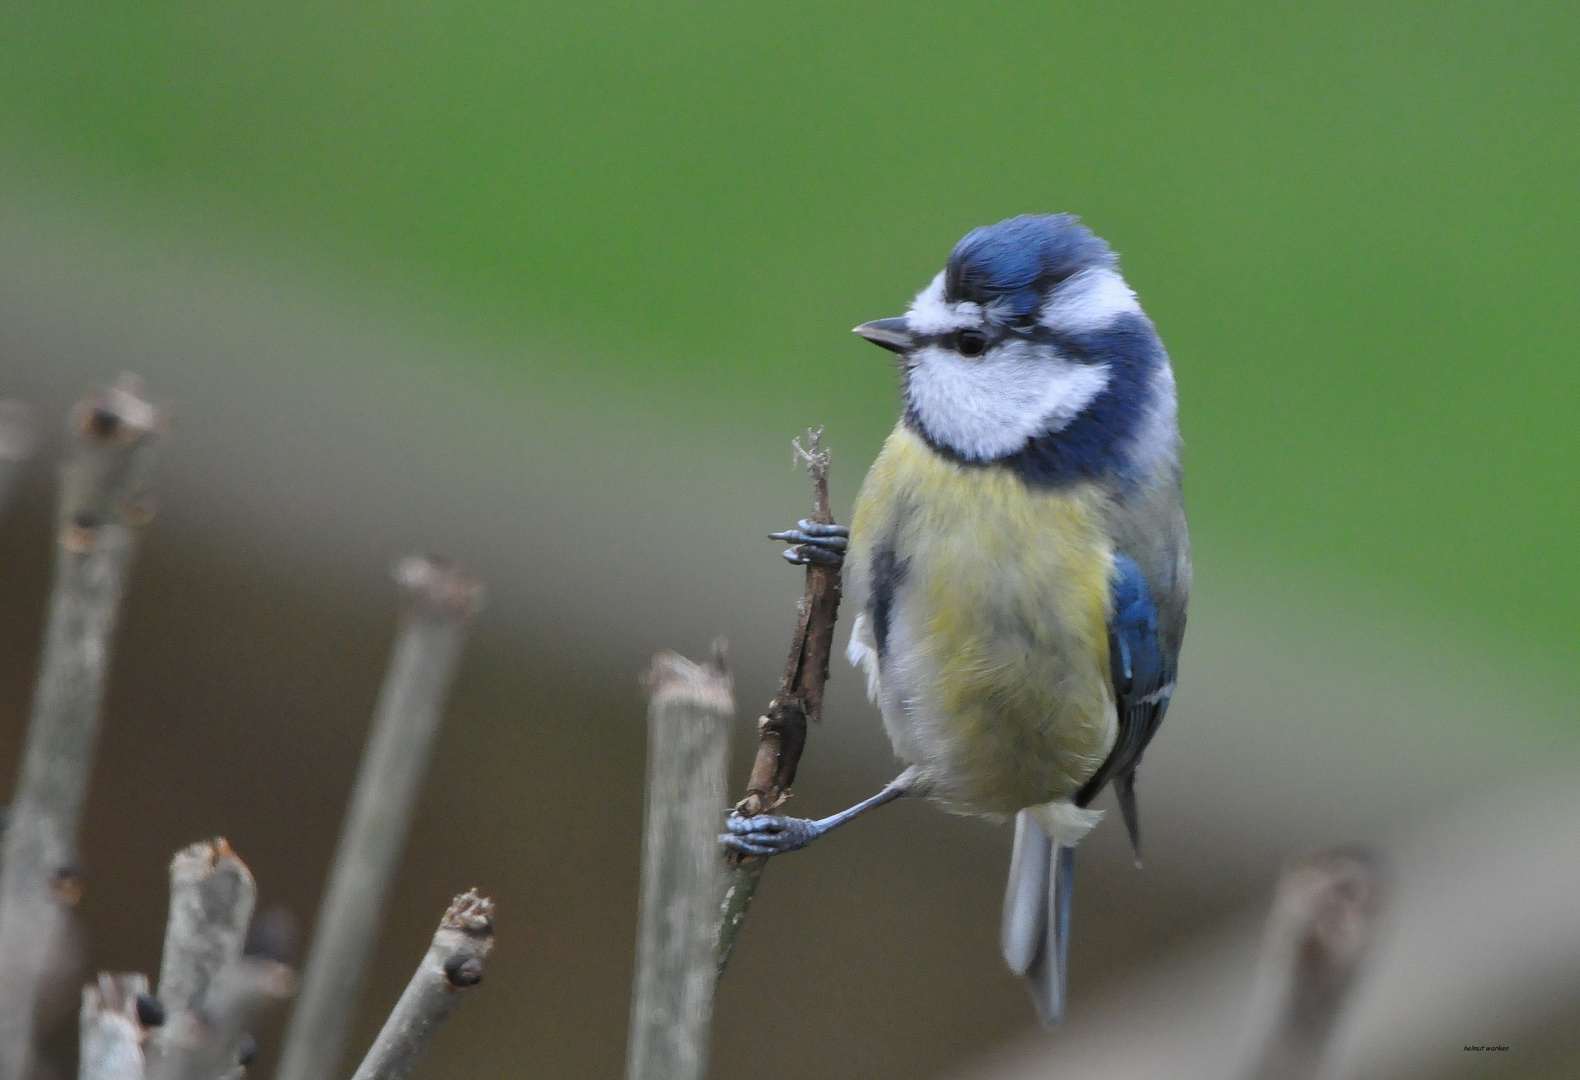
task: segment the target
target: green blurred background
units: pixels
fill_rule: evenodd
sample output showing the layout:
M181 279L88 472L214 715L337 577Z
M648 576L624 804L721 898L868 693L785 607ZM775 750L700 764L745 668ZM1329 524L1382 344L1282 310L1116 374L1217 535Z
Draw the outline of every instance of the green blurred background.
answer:
M841 3L515 4L488 2L81 4L14 4L0 49L7 162L153 231L327 268L389 291L415 320L524 345L507 376L516 388L550 382L595 417L611 381L625 394L700 402L748 428L790 429L813 414L870 452L890 422L891 372L841 335L858 320L898 310L968 228L1021 211L1075 210L1114 244L1177 359L1189 442L1193 523L1208 558L1226 546L1455 620L1474 619L1524 652L1562 658L1577 638L1576 502L1567 469L1577 455L1574 254L1580 235L1577 122L1580 14L1573 4L854 5Z
M786 436L811 422L829 425L841 514L896 412L892 369L848 327L899 311L968 228L1019 212L1075 211L1112 243L1172 352L1180 383L1204 643L1187 645L1185 679L1272 714L1268 726L1225 727L1224 747L1261 743L1276 760L1280 701L1316 649L1322 681L1462 678L1503 708L1490 715L1346 718L1362 741L1333 759L1386 787L1373 737L1432 765L1423 791L1496 780L1472 762L1490 747L1519 760L1579 758L1572 674L1580 625L1576 494L1580 205L1580 10L1573 3L1084 5L752 3L83 3L11 3L0 17L0 196L5 200L6 393L56 405L126 363L180 403L175 457L274 477L231 486L172 463L167 551L150 565L213 583L180 617L234 620L247 577L296 598L295 631L254 621L232 662L298 672L304 717L248 705L278 727L284 783L323 789L314 871L326 856L363 722L350 689L315 698L300 633L360 644L372 679L382 644L377 572L406 546L442 543L475 565L515 567L483 632L491 722L518 731L523 700L587 720L532 739L488 729L539 767L596 760L638 707L630 676L654 647L699 647L720 626L740 640L743 714L770 686L794 584L750 538L799 514L804 494L784 463ZM889 1057L825 1026L798 1065L828 1077L943 1068L1026 1026L1023 1014L954 1022L957 1003L923 1014L948 1031ZM1000 839L983 855L976 825L913 824L983 876L967 899L975 977L990 981ZM1282 850L1212 892L1205 875L1160 906L1125 962L1252 897ZM597 1009L599 1051L558 1058L564 1075L606 1075L619 1057L623 1000ZM1285 682L1231 662L1266 624L1292 630ZM828 787L827 802L857 791L887 769L876 733L846 737L865 765ZM170 835L247 827L218 787ZM19 552L49 498L40 470L9 541ZM856 855L823 883L830 898L866 887ZM385 433L393 458L336 427L345 416ZM483 804L513 806L510 773L499 763ZM327 487L317 495L276 491L282 477L313 474ZM304 918L318 886L307 873L287 887ZM622 994L621 936L600 979ZM307 715L345 713L322 747ZM333 763L306 779L291 749ZM911 1028L879 1028L873 1046L895 1048ZM570 793L551 829L580 829ZM248 398L248 411L208 410L228 392ZM573 921L554 932L561 949L590 928ZM808 994L844 1001L808 971ZM1076 965L1096 980L1108 967L1090 954ZM172 644L168 671L199 661ZM296 432L261 420L315 416ZM618 904L634 875L606 883ZM8 699L26 705L25 667ZM1189 850L1219 870L1230 856ZM1328 801L1349 800L1344 773Z

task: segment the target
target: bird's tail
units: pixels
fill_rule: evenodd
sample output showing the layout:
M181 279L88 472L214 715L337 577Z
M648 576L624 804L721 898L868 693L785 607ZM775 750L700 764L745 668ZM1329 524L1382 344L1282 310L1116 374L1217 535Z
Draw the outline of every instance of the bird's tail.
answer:
M1027 979L1042 1024L1051 1028L1061 1022L1065 1006L1066 964L1074 865L1074 845L1055 843L1027 810L1017 814L1011 869L1005 899L1001 938L1004 957L1011 970Z

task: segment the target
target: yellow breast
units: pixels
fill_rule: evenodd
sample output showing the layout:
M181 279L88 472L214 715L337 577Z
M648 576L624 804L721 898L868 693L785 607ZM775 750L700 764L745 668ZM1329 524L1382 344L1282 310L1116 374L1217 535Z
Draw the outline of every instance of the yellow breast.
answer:
M1106 494L1091 484L1053 492L1031 490L1006 468L960 466L938 455L903 425L891 435L863 485L853 520L849 565L853 583L871 590L874 555L889 548L900 571L888 620L887 647L879 674L886 727L899 755L926 772L940 801L961 812L1001 814L1069 796L1096 771L1114 741L1114 711L1108 679L1107 611L1113 550L1105 525Z

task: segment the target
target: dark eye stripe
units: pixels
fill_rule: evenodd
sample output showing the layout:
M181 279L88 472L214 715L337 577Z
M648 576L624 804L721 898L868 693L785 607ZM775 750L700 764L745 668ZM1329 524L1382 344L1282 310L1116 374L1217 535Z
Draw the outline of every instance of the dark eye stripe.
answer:
M1014 340L1051 346L1064 358L1080 363L1095 362L1096 358L1085 345L1084 335L1058 332L1038 323L1022 326L991 324L980 327L970 327L933 334L917 335L913 352L931 346L938 346L970 358L974 358L1007 341ZM978 353L970 353L960 348L960 336L965 333L980 334L983 341L983 347Z
M915 338L918 347L938 346L970 356L979 355L1009 337L1013 336L1024 337L1025 335L1005 332L1003 328L989 327L978 328L972 327L925 335L919 335ZM968 337L981 344L974 354L962 348L963 340Z

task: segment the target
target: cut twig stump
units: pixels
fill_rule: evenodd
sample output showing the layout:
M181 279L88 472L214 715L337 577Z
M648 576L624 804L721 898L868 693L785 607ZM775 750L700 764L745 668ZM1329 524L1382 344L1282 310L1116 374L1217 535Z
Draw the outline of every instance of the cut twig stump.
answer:
M1311 1080L1319 1075L1329 1040L1371 942L1382 900L1382 871L1375 855L1339 850L1310 855L1289 866L1280 880L1267 928L1255 992L1256 1023L1250 1064L1242 1074L1243 1080Z
M445 915L423 959L352 1080L405 1080L437 1031L468 990L482 981L483 961L493 946L493 903L472 890L455 898Z
M148 979L140 974L117 974L101 973L96 982L83 988L79 1030L79 1080L143 1080L145 1068L143 1046L146 1024L139 1002L148 1000Z
M807 565L805 590L797 608L797 621L780 687L759 724L759 746L745 795L734 807L745 818L776 811L788 800L807 737L808 721L820 719L841 593L841 567L811 563ZM716 972L722 976L766 864L766 859L731 852L724 856L731 870L720 915L716 954ZM792 441L796 463L805 465L812 479L814 491L812 520L822 524L834 524L828 489L831 454L822 444L823 429L809 430L805 447L799 438Z
M149 1080L215 1080L235 1074L251 1038L248 1033L266 1006L287 999L296 989L295 973L287 966L271 959L243 954L214 975L201 1009L170 1016L161 1030L161 1054L148 1070Z
M439 558L407 558L396 569L396 579L404 594L406 610L376 710L376 715L333 862L304 970L301 993L287 1029L277 1080L331 1080L339 1064L349 1023L377 929L385 895L397 864L468 626L483 601L479 583Z
M726 873L718 851L719 810L725 801L728 737L734 714L732 690L721 641L710 664L699 665L673 653L659 653L644 681L649 694L646 794L637 957L626 1071L628 1080L699 1080L704 1075L716 977L714 956L718 912Z
M170 906L160 971L158 1001L172 1015L202 1007L211 984L220 971L241 957L256 901L256 887L249 869L222 838L192 844L174 856L170 868Z
M143 1025L156 1028L145 1044L148 1080L217 1080L238 1070L252 1022L265 1005L289 996L295 989L294 971L276 959L248 954L245 948L256 900L256 888L251 872L223 838L194 843L176 854L170 866L170 903L157 999L145 997L139 1004Z
M152 515L149 464L166 425L162 413L143 397L136 381L124 378L117 386L88 395L72 414L73 454L62 471L56 567L41 662L18 783L10 810L0 871L0 1080L23 1080L30 1075L33 1034L41 987L57 965L67 927L67 909L80 897L81 885L76 865L76 845L121 597L133 553L134 529Z
M39 1016L53 989L74 989L76 952L70 909L82 898L82 879L74 855L118 609L134 547L134 530L151 517L150 461L166 421L131 379L90 395L72 413L75 452L62 470L56 571L35 698L14 802L0 813L4 847L0 878L0 1080L30 1080L43 1071L33 1060ZM288 918L253 917L257 891L251 873L222 838L182 849L171 862L171 898L157 998L143 974L102 974L80 994L79 1043L80 1080L242 1080L258 1049L251 1031L264 1008L293 994L297 976L285 962L291 936ZM438 559L408 559L397 569L406 609L314 940L319 996L329 1007L303 1010L297 1018L309 1052L297 1056L326 1074L334 1065L389 878L397 859L467 626L481 603L478 584ZM465 989L478 984L492 939L492 904L471 892L455 899L424 962L365 1064L372 1076L404 1078L429 1037ZM0 400L0 505L34 440L26 410ZM707 911L717 900L712 893L698 906Z

